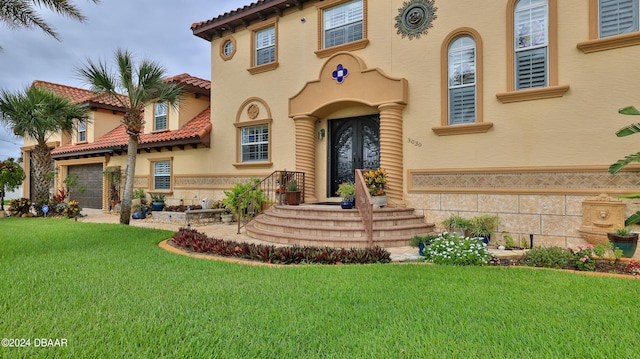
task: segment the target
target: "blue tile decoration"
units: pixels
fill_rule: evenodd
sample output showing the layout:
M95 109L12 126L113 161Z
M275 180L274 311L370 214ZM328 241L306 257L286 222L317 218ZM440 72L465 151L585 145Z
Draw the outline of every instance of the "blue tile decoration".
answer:
M343 83L344 79L348 76L348 69L344 68L342 64L338 64L337 68L332 74L333 80L334 78L337 82L339 84Z

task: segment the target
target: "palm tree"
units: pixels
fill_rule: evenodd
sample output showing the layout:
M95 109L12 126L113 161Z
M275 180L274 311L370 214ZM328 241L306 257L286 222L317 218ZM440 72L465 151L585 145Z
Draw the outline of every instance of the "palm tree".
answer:
M127 165L125 185L121 207L120 224L129 224L131 215L131 203L133 195L133 186L139 137L144 126L144 105L152 101L165 102L176 109L183 92L181 84L165 81L165 69L157 63L148 59L144 59L136 66L131 52L119 48L115 54L115 63L118 71L112 71L106 63L102 61L94 62L88 59L86 64L77 69L79 77L88 83L96 93L105 95L119 102L125 111L122 122L129 137L127 151Z
M32 152L36 204L49 199L49 180L48 176L52 169L51 151L47 143L51 136L66 131L72 131L75 127L75 119L87 119L88 108L79 104L71 103L68 98L37 86L32 86L23 91L12 93L4 90L0 91L0 118L17 136L30 140L34 140L36 144Z
M58 34L46 22L36 11L36 7L40 8L45 7L59 14L81 22L86 20L77 7L71 2L67 0L0 0L0 21L4 23L11 28L39 28L49 35L59 40ZM96 4L100 0L90 0Z

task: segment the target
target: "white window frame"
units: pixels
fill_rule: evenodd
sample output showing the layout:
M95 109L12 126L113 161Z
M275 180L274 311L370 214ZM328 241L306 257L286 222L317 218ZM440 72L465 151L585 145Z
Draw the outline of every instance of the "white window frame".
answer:
M598 0L598 38L604 38L639 31L639 25L640 11L639 0ZM603 23L605 17L610 17L613 16L613 18L609 19L615 27L615 31L609 31L603 33L605 26ZM612 7L618 5L616 9L607 9L608 14L603 16L603 2L608 3L607 5ZM621 23L624 23L623 18L624 15L628 15L630 18L626 25L621 29ZM621 2L624 7L620 9ZM612 14L611 11L617 11Z
M475 123L477 120L477 56L475 39L468 35L464 35L458 37L448 45L448 51L448 125ZM473 105L470 106L464 102L464 96L468 96L469 89L473 92L472 99ZM463 57L469 56L471 52L473 57L472 61L464 62ZM462 102L456 100L456 94L462 92ZM456 113L462 113L462 115L456 115ZM471 113L466 112L471 111Z
M171 160L155 160L152 162L153 174L153 190L160 191L171 191ZM158 186L158 179L163 179L166 181L166 185Z
M322 25L323 41L323 48L329 48L365 39L365 23L364 4L363 0L353 0L323 10L323 21ZM331 37L328 34L340 29L345 29L345 33L343 39L329 43L328 42ZM356 38L349 38L348 28L358 24L360 25L360 36ZM355 9L356 16L359 11L359 17L349 17L350 11Z
M168 104L165 102L155 102L154 105L154 120L153 127L154 131L162 131L168 129L168 117L167 113L168 111ZM164 126L160 126L159 123L164 123Z
M548 0L520 0L515 4L514 17L514 86L515 90L520 90L532 88L549 87L549 5ZM535 70L534 66L536 63L544 65L544 79L542 84L534 82L534 76ZM531 59L531 67L529 72L519 72L519 57L529 56ZM534 13L544 8L544 16L542 20L542 31L538 28L532 30L532 25L537 21L533 17ZM528 74L529 84L524 84L523 76ZM528 17L528 22L519 22L522 16ZM543 51L544 60L541 63L538 59ZM523 33L522 29L529 30Z
M275 62L276 60L276 31L275 26L271 26L255 32L255 62L254 66L259 66ZM264 61L261 57L261 52L266 52L264 51L269 51L269 57L268 61Z
M87 140L87 124L86 120L78 120L77 137L77 142L86 142Z
M240 159L242 163L255 162L265 162L269 161L269 124L261 124L254 126L248 126L240 128ZM255 136L259 138L252 138Z

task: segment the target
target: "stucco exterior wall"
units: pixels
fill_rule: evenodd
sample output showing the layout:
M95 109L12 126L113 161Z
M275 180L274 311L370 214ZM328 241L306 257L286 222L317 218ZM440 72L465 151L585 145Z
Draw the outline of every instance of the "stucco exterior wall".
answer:
M475 0L437 1L437 18L425 36L410 40L397 34L394 24L403 0L381 1L367 2L366 15L368 44L364 49L351 51L370 69L377 69L393 78L405 79L408 84L408 97L402 113L403 192L406 204L424 212L428 221L437 222L451 214L495 213L500 215L505 231L540 237L540 243L551 242L566 245L581 241L577 230L580 214L578 202L601 191L627 193L637 190L638 168L631 168L624 181L618 181L605 172L609 164L635 151L636 138L616 138L615 131L633 120L617 114L617 109L638 101L638 89L631 80L639 74L636 60L640 55L640 45L584 54L576 45L589 39L589 2L550 1L557 5L557 85L570 88L561 97L504 103L496 95L508 92L507 54L507 1L479 3ZM245 175L281 169L295 169L294 111L287 103L311 82L318 80L328 59L318 57L318 2L307 2L302 10L292 9L277 19L277 69L251 75L251 31L241 27L212 40L212 149L202 159L216 173ZM432 129L442 125L442 88L445 84L441 71L443 41L453 32L462 28L472 28L482 39L483 81L477 84L483 91L483 122L493 124L486 133L439 135ZM250 97L260 98L268 105L273 121L271 132L271 162L265 166L237 167L232 160L219 159L218 154L239 148L233 125L239 107ZM316 113L315 131L326 129L329 119L379 113L379 109L354 99ZM327 139L315 139L316 192L319 200L326 200ZM532 187L518 180L503 185L498 177L505 174L538 179L539 183ZM222 59L219 48L228 39L235 40L236 50L231 59ZM445 185L433 185L433 179L442 173L453 174ZM474 183L474 178L495 178L492 183ZM636 210L629 201L628 214ZM372 89L362 87L363 93Z

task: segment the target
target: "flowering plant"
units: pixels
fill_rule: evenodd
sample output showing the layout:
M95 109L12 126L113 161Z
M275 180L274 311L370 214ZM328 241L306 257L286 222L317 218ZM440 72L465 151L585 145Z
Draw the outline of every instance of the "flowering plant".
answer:
M379 168L376 170L370 170L364 173L364 179L367 186L372 197L373 196L381 196L385 195L384 189L386 185L387 181L386 176L386 172L383 168Z
M594 247L592 244L588 244L586 247L580 246L577 247L578 249L574 254L576 268L581 271L595 271L596 268L595 263L595 259L593 258L594 254Z
M458 265L485 265L489 263L491 256L484 243L479 238L461 237L448 232L444 232L431 241L431 245L424 250L426 260L437 264Z

